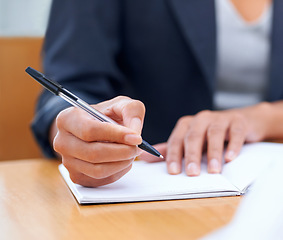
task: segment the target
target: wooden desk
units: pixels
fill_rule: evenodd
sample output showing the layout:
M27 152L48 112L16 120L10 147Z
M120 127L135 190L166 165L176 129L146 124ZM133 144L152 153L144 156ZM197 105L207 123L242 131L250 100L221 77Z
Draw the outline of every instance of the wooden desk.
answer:
M57 166L60 162L40 159L0 162L0 229L1 239L41 240L46 239L74 240L101 239L133 239L137 240L144 239L148 240L153 239L157 240L176 239L197 239L222 226L230 220L240 201L240 197L233 197L168 201L138 203L94 205L82 206L78 205L59 173Z

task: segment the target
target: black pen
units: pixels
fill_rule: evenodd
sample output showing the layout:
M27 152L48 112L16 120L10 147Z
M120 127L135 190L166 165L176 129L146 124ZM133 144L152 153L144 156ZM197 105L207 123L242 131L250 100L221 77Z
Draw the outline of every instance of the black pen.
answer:
M102 122L107 122L115 124L119 124L113 120L97 110L81 99L66 89L64 88L58 83L45 77L45 75L34 69L30 67L28 67L25 71L32 77L36 80L44 87L51 92L56 95L59 96L74 106L83 109L96 119ZM142 142L138 147L142 149L155 156L159 157L164 158L157 150L144 140L142 140Z

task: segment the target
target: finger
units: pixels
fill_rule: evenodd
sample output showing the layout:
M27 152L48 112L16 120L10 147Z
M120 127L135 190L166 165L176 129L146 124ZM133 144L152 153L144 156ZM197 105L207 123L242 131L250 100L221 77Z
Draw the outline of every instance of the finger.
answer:
M72 156L75 158L83 160L87 162L94 163L112 162L119 161L126 159L133 159L142 152L137 146L132 146L123 144L104 142L85 142L77 138L71 134L64 132L59 132L54 140L54 150L59 153L63 156L65 155Z
M168 140L167 149L166 159L167 165L167 169L169 174L178 174L181 172L182 160L184 153L184 136L187 130L188 122L188 118L183 118L179 119Z
M71 180L75 183L87 187L97 187L109 184L115 182L125 175L128 171L129 172L132 166L131 164L130 166L115 174L108 177L104 179L95 179L85 175L79 172L75 171L69 171Z
M125 160L116 162L102 163L96 163L94 164L70 157L64 157L62 160L63 165L68 169L72 169L94 179L104 179L118 173L127 168L132 164L133 160L133 159L129 160Z
M147 162L152 162L150 163L164 161L165 158L166 160L167 143L161 143L153 146L163 157L164 155L164 159L163 159L159 157L153 156L153 155L148 153L144 151L137 157L139 160L143 160Z
M207 118L200 118L198 115L197 117L193 119L190 127L186 135L184 140L185 150L184 156L185 162L185 171L188 176L197 176L200 174L201 166L200 168L201 163L203 148L206 133L208 124Z
M223 120L223 121L216 119L215 120L211 125L209 125L207 132L207 150L208 168L208 172L211 173L220 173L222 168L222 159L224 146L225 138L228 129L229 123L227 120Z
M109 116L118 120L119 121L121 121L123 125L135 131L136 133L141 134L145 112L145 108L144 104L140 101L132 99L127 97L121 96L120 96L108 101L107 100L107 105L103 106L99 105L104 112ZM107 109L105 109L105 106L107 106Z
M141 136L132 130L126 127L110 123L105 122L101 122L95 119L91 116L82 110L77 108L71 108L64 110L57 116L56 121L58 129L66 131L74 135L80 139L89 142L98 141L122 143L132 145L139 145L142 141Z
M247 129L246 124L242 121L238 121L240 120L236 119L232 121L229 131L229 140L226 153L224 157L225 161L228 162L229 162L235 159L238 155L245 141L245 138L247 133Z

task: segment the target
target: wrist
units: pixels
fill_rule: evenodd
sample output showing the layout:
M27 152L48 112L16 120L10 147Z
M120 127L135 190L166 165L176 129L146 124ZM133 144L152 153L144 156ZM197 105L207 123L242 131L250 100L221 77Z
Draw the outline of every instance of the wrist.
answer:
M261 131L261 135L260 140L268 139L270 135L273 135L273 130L274 130L272 126L273 116L274 118L273 108L272 104L269 102L262 102L257 105L256 106L257 113L256 116L259 120L259 122L261 122L259 130L260 133Z
M261 102L261 103L241 109L242 115L243 113L247 120L248 131L246 139L247 142L257 142L269 138L270 135L272 135L273 130L270 126L272 125L272 119L273 115L272 106L270 103L266 102Z
M264 139L273 140L279 139L283 139L283 101L279 101L277 102L269 103L265 103L264 107L262 110L262 114L260 115L266 116L266 128L265 135Z

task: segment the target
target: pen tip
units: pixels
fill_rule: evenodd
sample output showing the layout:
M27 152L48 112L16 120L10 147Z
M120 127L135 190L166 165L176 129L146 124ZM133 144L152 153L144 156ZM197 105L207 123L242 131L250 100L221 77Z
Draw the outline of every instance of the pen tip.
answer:
M163 155L158 156L163 159L164 159Z

